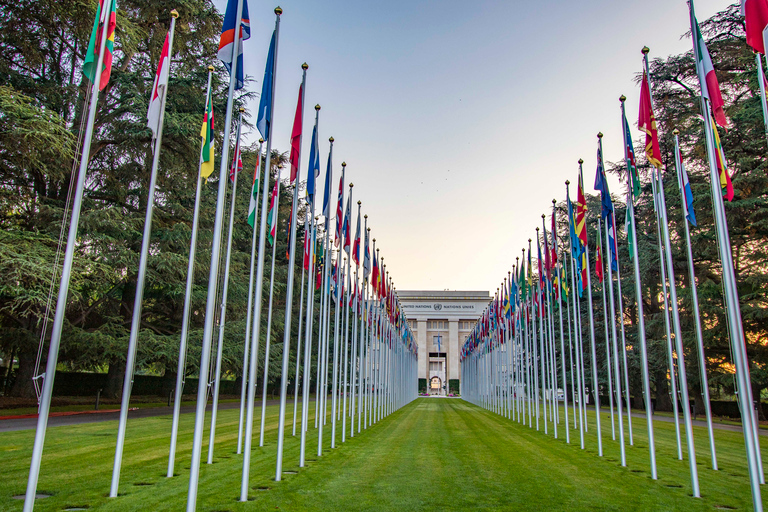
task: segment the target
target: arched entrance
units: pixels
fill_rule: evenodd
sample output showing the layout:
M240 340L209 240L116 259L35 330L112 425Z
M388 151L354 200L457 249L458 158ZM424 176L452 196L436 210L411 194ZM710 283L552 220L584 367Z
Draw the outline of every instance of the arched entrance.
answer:
M434 376L430 378L429 385L429 395L443 395L442 384L442 379L438 376Z

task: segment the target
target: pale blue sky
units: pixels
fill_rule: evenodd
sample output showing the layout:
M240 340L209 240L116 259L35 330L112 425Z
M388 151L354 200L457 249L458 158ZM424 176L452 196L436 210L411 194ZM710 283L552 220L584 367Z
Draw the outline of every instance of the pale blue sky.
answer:
M303 61L308 64L302 179L306 179L306 161L315 103L321 104L320 125L322 184L330 136L334 136L334 202L342 160L347 161L348 181L354 182L354 200L361 200L375 239L398 289L448 289L495 290L541 222L541 213L551 214L551 199L565 199L565 179L576 180L578 159L582 157L589 192L594 178L597 131L603 131L605 159L613 162L623 158L618 96L627 95L627 116L636 139L639 90L633 79L641 69L641 47L649 45L652 57L664 57L691 49L690 39L680 37L689 29L686 0L610 0L514 2L404 1L372 2L288 0L278 2L283 9L279 46L274 133L275 147L287 150ZM277 3L249 0L252 38L245 42L245 73L256 80L249 87L259 92ZM701 21L730 4L723 0L697 0L697 16ZM619 192L618 183L612 181L612 191ZM225 0L214 0L223 11ZM259 138L255 129L249 139Z

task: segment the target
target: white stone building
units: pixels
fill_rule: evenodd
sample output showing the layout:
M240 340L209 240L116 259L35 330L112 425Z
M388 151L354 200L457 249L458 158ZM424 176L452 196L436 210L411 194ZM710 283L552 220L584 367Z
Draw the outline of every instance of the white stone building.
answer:
M398 290L397 294L400 300L403 311L413 332L419 347L418 360L418 378L427 380L427 388L431 394L459 393L459 389L456 383L461 380L459 356L461 348L474 325L492 298L488 292L476 291L406 291Z

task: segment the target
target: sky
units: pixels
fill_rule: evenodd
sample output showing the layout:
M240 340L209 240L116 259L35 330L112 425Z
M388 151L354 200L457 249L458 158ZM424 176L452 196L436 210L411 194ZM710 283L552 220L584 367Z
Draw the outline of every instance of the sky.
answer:
M577 182L579 157L584 159L585 190L591 193L596 165L597 133L602 130L605 161L614 162L624 159L619 96L625 94L627 115L634 138L638 139L639 86L635 80L642 67L642 46L650 47L650 58L661 58L691 50L686 0L544 0L529 2L431 0L350 1L282 0L273 128L273 148L288 150L303 62L308 63L301 179L306 179L313 107L320 103L321 176L318 183L324 183L329 136L334 136L333 210L342 161L347 162L347 183L354 182L353 201L359 201L397 290L478 290L494 292L541 223L541 214L551 215L552 199L565 200L565 181ZM272 3L249 1L251 38L244 43L245 73L251 78L248 89L260 93L268 47L275 21ZM726 0L697 0L696 15L702 21L730 4ZM625 187L610 177L611 191L623 195ZM244 136L251 142L260 138L255 128ZM222 13L227 1L215 0ZM258 99L248 106L255 113Z

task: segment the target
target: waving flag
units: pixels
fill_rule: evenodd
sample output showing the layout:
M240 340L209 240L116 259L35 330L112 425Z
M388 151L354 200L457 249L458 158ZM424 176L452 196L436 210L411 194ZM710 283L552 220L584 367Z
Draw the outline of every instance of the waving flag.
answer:
M594 189L601 192L601 217L605 219L609 226L612 226L612 217L613 207L611 198L603 165L602 151L600 145L598 145L597 156L597 165Z
M99 4L85 56L82 72L92 83L96 84L96 70L102 37L102 31L106 27L107 34L102 65L98 87L99 90L103 90L109 81L111 75L111 71L113 59L114 41L114 35L116 24L116 0L99 0Z
M255 227L255 219L256 217L258 196L260 167L261 161L261 154L259 153L255 167L253 181L250 195L249 196L249 205L247 221L251 227Z
M350 234L351 200L351 193L347 200L347 204L343 220L342 232L343 240L343 249L349 256L350 252Z
M631 261L634 256L634 247L632 231L631 208L629 207L632 203L627 202L628 207L626 208L625 215L625 230L627 237L629 255ZM627 191L627 201L631 201L631 191Z
M269 136L269 129L272 117L272 102L274 69L275 59L276 31L273 32L268 53L264 78L262 82L262 88L257 116L257 121L256 126L264 140L268 140Z
M291 170L290 179L290 183L293 184L299 173L299 168L298 168L300 156L303 119L303 85L300 85L297 104L292 131L291 136L290 164Z
M169 42L170 34L167 33L156 72L148 109L147 117L148 121L147 126L152 130L153 136L153 140L156 139L160 129L160 122L163 105L163 100L168 84L170 69Z
M714 137L715 150L718 170L719 171L720 183L724 198L725 199L730 202L734 199L734 191L728 170L724 153L716 125L715 124L715 120L710 117L710 121Z
M303 268L308 271L310 270L310 263L312 259L312 254L311 247L312 243L310 233L311 235L311 228L306 228L304 234L304 241L303 264Z
M603 281L603 275L604 271L603 268L603 264L602 253L600 245L598 243L597 247L596 258L595 268L595 272L599 282L602 283Z
M372 292L377 294L378 290L379 270L377 256L374 249L373 254L373 266L371 279L372 285Z
M210 91L206 102L206 110L204 117L200 135L203 143L202 152L202 156L200 173L202 178L206 179L214 172L214 138L213 134L214 124L214 113L212 105L212 91Z
M244 88L243 55L243 41L250 38L250 24L249 20L247 0L242 0L242 11L239 24L237 20L238 15L237 10L238 4L238 0L228 0L220 39L217 57L222 61L229 73L231 73L233 59L235 39L235 31L238 24L240 26L239 31L237 55L236 78L235 89L238 90Z
M640 105L638 128L646 134L646 144L645 151L648 161L655 167L660 169L662 165L658 137L657 123L652 108L650 91L649 78L647 74L643 72L641 88Z
M241 156L240 145L240 131L241 127L238 125L238 132L236 138L236 143L232 165L231 164L229 175L230 181L234 182L236 177L236 173L241 172L243 168L243 164Z
M629 179L631 182L631 188L633 196L635 199L639 197L641 193L641 185L637 169L636 160L630 129L623 108L622 111L622 119L624 130L625 160L628 169ZM652 123L655 127L655 118Z
M319 149L317 123L313 128L312 139L310 148L308 173L306 187L306 192L309 202L315 201L314 200L316 185L316 178L320 175L319 158Z
M763 32L768 24L768 0L741 0L741 14L745 17L746 33L746 42L753 48L755 52L765 54L765 50L763 38Z
M701 94L706 100L710 101L716 122L721 126L726 127L727 123L723 108L724 104L712 61L705 42L700 31L694 12L693 1L689 2L690 14L691 31L693 38L693 45L696 67L701 89Z
M617 247L616 242L616 227L613 223L608 230L608 241L610 253L610 264L611 268L614 272L618 271Z
M588 240L586 226L586 219L587 205L584 193L582 176L580 172L578 183L576 210L576 218L575 231L584 249L588 246Z
M326 225L330 226L329 225L330 217L330 207L332 183L332 143L328 157L325 184L324 188L323 207L322 214L326 220Z
M342 175L340 178L338 196L337 200L336 223L336 229L334 241L334 246L339 247L341 241L343 217L343 213L342 208L343 208L344 188L344 177L345 171L344 167L342 171Z
M275 181L270 200L270 207L267 218L267 222L269 226L269 231L267 237L270 244L274 246L276 235L277 216L278 198L279 176Z
M693 226L697 226L693 205L694 200L691 187L688 176L681 157L679 147L676 145L675 152L676 164L680 172L682 188L682 192L684 203L685 217Z
M371 263L369 251L369 231L366 230L364 237L364 242L363 265L363 279L367 280L369 275L371 271Z
M352 257L355 263L359 266L360 260L360 246L361 238L360 240L361 233L360 235L361 226L360 211L358 210L356 229L355 235L352 252Z

